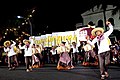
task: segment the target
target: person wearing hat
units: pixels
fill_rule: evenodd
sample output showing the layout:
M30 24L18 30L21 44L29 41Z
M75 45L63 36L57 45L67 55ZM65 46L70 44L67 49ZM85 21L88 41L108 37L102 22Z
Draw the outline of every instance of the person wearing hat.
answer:
M9 41L5 41L4 44L4 52L6 52L8 57L8 66L9 70L14 69L15 69L14 61L14 57L16 54L16 53L14 49L15 44L16 46L16 42L12 41L12 43L11 45L11 41L7 40Z
M57 47L57 53L61 55L60 56L57 67L58 70L63 69L70 69L70 68L69 64L71 60L69 54L68 54L70 51L70 46L67 41L67 43L63 41L62 41L59 47Z
M89 28L95 28L95 24L91 21L89 22L87 23L89 24L87 24Z
M98 53L99 65L100 69L101 79L104 79L109 76L108 71L108 65L110 62L110 49L109 45L110 47L109 37L110 35L113 31L113 26L110 21L106 21L106 24L109 28L110 29L106 32L104 32L104 29L99 27L96 28L92 30L91 34L96 37L91 41L90 42L89 37L86 37L87 41L87 43L88 43L93 46L94 46L95 43L97 43L98 49Z
M26 66L26 71L28 72L32 71L32 51L33 41L32 39L30 43L30 41L25 39L24 41L23 39L23 43L26 45L22 46L21 47L21 43L18 45L20 49L24 49L24 54Z

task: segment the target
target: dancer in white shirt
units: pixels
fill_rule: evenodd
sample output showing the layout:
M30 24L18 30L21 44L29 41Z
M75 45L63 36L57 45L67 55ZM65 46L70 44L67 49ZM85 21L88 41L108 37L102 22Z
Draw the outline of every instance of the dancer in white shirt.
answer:
M4 46L4 52L6 52L8 57L8 66L9 70L14 69L15 69L15 65L14 62L15 64L14 60L14 56L16 56L16 51L15 53L14 47L16 44L16 42L12 41L13 43L12 45L10 41L5 41L4 44L5 48Z
M57 53L61 55L60 56L57 67L58 70L63 69L70 69L69 62L70 64L71 59L69 55L70 50L71 48L69 44L66 44L69 42L65 43L67 42L62 42L58 48L57 49Z
M26 71L28 72L32 71L32 52L33 40L31 42L28 40L23 40L23 43L26 45L23 46L22 47L20 42L19 47L20 49L24 49L24 53L26 66Z
M51 62L53 63L57 63L57 53L56 46L52 46L52 49L50 50L51 54Z
M104 32L103 28L96 28L92 30L92 35L95 36L96 36L92 41L92 43L89 39L89 37L87 37L85 38L89 41L86 41L93 46L94 46L94 45L97 41L98 49L98 53L99 63L101 75L101 79L106 79L104 78L109 76L108 73L108 68L107 67L110 62L110 51L109 53L110 49L109 45L110 47L109 36L113 31L113 27L111 23L110 21L109 23L109 19L106 23L106 24L109 28L109 30L108 31L104 33Z
M77 44L74 40L72 43L71 50L72 51L70 55L72 60L71 61L71 68L74 68L75 64L76 66L79 60L78 59L78 53L79 53Z

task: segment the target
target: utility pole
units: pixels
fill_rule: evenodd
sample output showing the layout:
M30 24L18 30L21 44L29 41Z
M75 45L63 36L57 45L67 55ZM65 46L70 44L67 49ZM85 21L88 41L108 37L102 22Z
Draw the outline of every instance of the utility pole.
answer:
M28 17L28 21L30 26L30 34L32 37L32 24L29 18Z

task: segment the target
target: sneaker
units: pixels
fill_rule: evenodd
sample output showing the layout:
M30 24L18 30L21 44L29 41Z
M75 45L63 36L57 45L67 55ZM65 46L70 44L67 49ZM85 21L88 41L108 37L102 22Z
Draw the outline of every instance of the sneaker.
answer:
M105 73L105 77L108 78L109 76L109 74L107 73Z
M73 66L71 66L71 69L76 68Z
M101 80L104 80L105 79L105 75L101 75Z
M66 68L67 69L69 69L67 70L71 69L68 65Z
M30 72L29 68L28 70L27 68L26 72Z
M15 67L12 67L13 70L15 70Z
M13 69L12 68L8 68L9 71Z
M32 71L32 67L29 67L29 70Z

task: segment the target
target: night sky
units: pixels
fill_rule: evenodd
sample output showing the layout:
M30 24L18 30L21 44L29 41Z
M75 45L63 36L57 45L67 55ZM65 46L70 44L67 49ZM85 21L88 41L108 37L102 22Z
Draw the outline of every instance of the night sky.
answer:
M0 20L0 24L1 28L5 26L6 26L7 22L12 19L19 15L22 16L23 16L29 12L32 8L35 8L36 10L33 16L32 25L33 23L33 33L43 33L43 31L46 31L46 33L56 32L65 31L69 31L77 29L75 27L76 22L77 23L81 23L82 22L81 13L82 13L87 10L91 8L90 7L94 6L95 3L92 2L95 0L77 0L79 1L73 0L41 0L14 0L16 1L8 0L4 0L4 1L0 3ZM49 26L48 27L48 28L45 27Z

